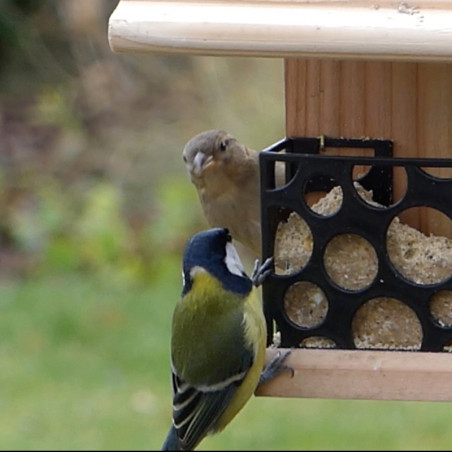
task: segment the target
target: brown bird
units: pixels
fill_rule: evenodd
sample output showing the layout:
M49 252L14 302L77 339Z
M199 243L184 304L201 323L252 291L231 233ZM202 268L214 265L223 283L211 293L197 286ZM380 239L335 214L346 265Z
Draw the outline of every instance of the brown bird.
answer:
M253 252L256 256L260 256L261 244L259 167L258 151L248 148L227 132L223 130L209 130L196 135L188 141L183 150L183 159L192 182L196 187L205 217L210 226L228 228L232 237ZM278 178L283 176L282 172Z

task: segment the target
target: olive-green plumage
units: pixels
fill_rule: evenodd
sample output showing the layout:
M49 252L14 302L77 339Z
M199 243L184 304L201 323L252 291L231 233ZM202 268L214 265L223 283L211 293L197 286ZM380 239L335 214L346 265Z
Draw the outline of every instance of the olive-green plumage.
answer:
M250 362L257 351L255 346L245 334L243 326L246 317L252 323L253 333L265 338L265 325L258 300L253 291L249 296L243 297L224 290L219 282L209 274L200 272L194 278L192 290L180 300L175 309L173 320L172 353L173 366L180 372L180 376L194 384L214 384L228 377L233 373L242 368L245 362ZM216 363L209 375L205 373L205 363ZM186 365L186 357L189 352L192 358L189 366ZM238 354L236 350L242 350L242 354Z
M218 228L199 233L188 243L184 257L184 284L183 295L175 307L172 325L171 358L173 381L173 425L163 446L163 450L193 450L206 435L221 431L234 417L254 393L264 366L266 341L266 325L260 300L250 278L245 273L233 246L227 229Z

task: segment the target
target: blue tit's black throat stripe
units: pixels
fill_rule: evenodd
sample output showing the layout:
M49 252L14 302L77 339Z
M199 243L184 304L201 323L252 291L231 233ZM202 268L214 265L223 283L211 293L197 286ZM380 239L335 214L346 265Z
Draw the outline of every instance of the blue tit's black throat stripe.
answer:
M190 291L192 284L190 272L193 267L198 266L203 268L222 283L224 289L244 296L250 293L252 289L252 280L245 274L239 276L230 272L225 262L226 254L226 244L232 240L227 228L213 228L199 233L193 236L187 244L184 254L183 263L184 285L182 295Z

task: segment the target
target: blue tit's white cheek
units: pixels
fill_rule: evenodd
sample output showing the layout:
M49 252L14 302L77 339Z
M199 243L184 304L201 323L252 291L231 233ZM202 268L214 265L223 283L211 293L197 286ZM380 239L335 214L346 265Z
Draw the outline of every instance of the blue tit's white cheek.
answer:
M205 273L203 274L209 273L203 267L199 266L195 266L191 268L190 273L190 278L193 279L194 279L195 276L200 273Z
M246 276L246 274L243 266L239 256L235 248L231 243L226 243L226 252L225 263L229 271L233 274L240 276Z

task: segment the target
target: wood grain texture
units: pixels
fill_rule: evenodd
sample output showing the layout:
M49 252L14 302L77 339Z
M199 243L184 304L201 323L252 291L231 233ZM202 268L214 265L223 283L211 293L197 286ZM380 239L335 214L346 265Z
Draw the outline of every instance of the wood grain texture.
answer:
M417 157L452 158L452 65L448 63L430 63L330 60L308 59L285 59L285 74L286 136L321 136L358 138L364 137L393 139L395 157ZM425 233L452 237L452 222L446 218L423 210L405 212L401 216L402 220ZM394 181L394 199L399 200L406 192L406 175L403 168L395 168ZM451 170L444 169L433 173L443 177L452 177ZM338 155L348 151L337 151Z
M174 1L152 0L120 0L109 21L108 37L111 49L116 52L180 53L185 54L287 57L291 56L368 59L397 59L423 61L452 61L452 3L447 1L417 1L414 8L405 2L384 0L377 1L295 0L288 1L268 0L204 0L200 1L184 0Z
M440 401L452 401L452 355L447 353L347 350L324 350L294 349L286 361L294 370L294 376L289 372L284 372L273 380L259 386L256 396L316 398L381 400ZM267 349L267 363L275 354L277 349Z

